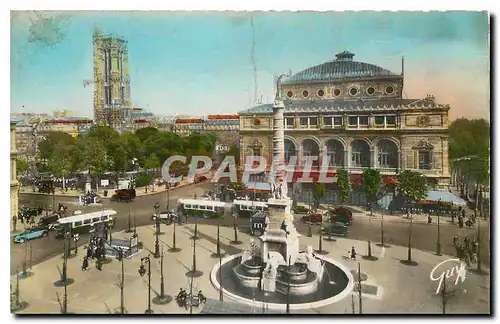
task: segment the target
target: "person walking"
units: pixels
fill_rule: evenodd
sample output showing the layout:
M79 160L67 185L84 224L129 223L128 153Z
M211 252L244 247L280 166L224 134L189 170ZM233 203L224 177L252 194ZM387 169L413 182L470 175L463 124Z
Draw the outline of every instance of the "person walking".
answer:
M88 265L89 266L88 258L86 257L83 258L82 267L82 271L90 270L89 269Z
M356 260L356 251L354 246L352 246L351 251L351 260L357 261Z

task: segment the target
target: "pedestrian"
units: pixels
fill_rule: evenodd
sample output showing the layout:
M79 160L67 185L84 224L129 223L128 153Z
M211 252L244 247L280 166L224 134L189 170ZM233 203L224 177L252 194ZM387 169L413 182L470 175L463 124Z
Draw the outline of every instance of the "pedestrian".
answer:
M102 261L99 259L97 259L96 264L96 269L100 271L102 271Z
M428 224L430 225L432 222L432 218L430 214L428 216Z
M453 244L456 248L458 246L459 240L458 236L456 234L453 238Z
M355 262L356 258L356 252L354 246L352 246L351 251L351 260L354 260Z
M88 258L86 257L84 257L82 264L82 271L85 271L89 269L88 267L89 263L88 262Z
M462 217L459 217L459 221L458 219L459 223L459 228L463 228L464 226L464 222Z
M464 239L464 245L467 250L469 249L469 246L470 240L468 236L467 235Z
M86 257L88 258L92 258L93 250L92 252L92 248L90 245L88 248L87 246L87 250Z

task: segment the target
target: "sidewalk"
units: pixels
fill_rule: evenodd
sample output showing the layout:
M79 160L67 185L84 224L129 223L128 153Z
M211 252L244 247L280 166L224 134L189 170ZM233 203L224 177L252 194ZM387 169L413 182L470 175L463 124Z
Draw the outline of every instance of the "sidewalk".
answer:
M152 195L167 191L164 185L160 186L154 185L156 186L148 186L148 189L146 193L146 187L140 187L136 188L136 196L138 197ZM82 196L85 194L83 190L78 190L69 189L68 191L64 191L61 189L56 189L55 194L56 197L77 197ZM98 194L100 199L110 199L114 193L116 189L99 189ZM48 195L44 193L33 192L32 187L21 187L20 193L38 195ZM195 184L193 183L188 183L185 177L177 186L170 189L172 191L185 186ZM108 196L104 198L104 190L108 190Z
M377 257L378 261L370 261L362 258L367 252L367 242L338 237L335 242L323 241L323 248L330 252L326 257L342 264L349 270L355 270L360 263L362 273L368 275L363 284L377 287L377 295L363 294L363 313L441 313L440 297L435 295L436 283L428 279L433 266L451 257L447 255L440 256L414 249L412 251L413 259L419 263L415 267L403 265L398 261L406 259L407 247L393 246L384 249L372 243L372 255ZM68 287L68 311L79 314L104 314L115 311L120 306L120 289L116 286L120 273L120 263L116 260L104 265L102 271L98 271L92 262L88 271L81 271L81 264L84 250L80 248L78 256L68 260L68 276L76 281ZM61 255L55 257L33 267L34 276L20 280L20 299L29 303L29 307L18 313L45 314L56 314L60 312L56 292L62 300L64 288L52 284L60 278L57 268L62 266ZM176 245L183 250L178 253L166 252L172 243L173 226L161 226L160 243L166 254L164 262L165 293L173 297L179 292L180 288L189 289L190 280L184 275L192 266L193 241L189 239L193 233L194 225L176 226ZM129 314L143 314L148 302L147 275L141 278L137 272L142 259L154 250L154 226L145 226L137 228L140 241L144 244L145 250L124 261L125 275L124 304ZM219 294L210 281L210 272L219 259L210 257L215 250L217 227L208 225L198 225L200 239L196 243L197 269L203 272L203 276L194 279L193 286L195 291L201 290L208 299L218 299ZM467 272L466 295L461 293L451 299L447 307L447 313L487 313L490 308L489 296L490 282L489 276L481 276ZM243 244L235 246L228 243L233 239L233 228L220 227L221 249L228 254L240 253L254 237L240 232L238 235ZM292 313L350 313L352 299L348 297L335 303L320 308L292 311ZM160 288L160 260L151 257L151 294L153 299ZM165 305L156 305L152 302L152 308L156 314L190 314L173 301ZM316 249L318 245L318 238L300 236L300 250L304 250L309 245ZM345 260L345 254L353 247L357 248L358 256L357 261ZM113 238L126 238L132 235L122 232L113 233ZM193 314L199 313L202 308L193 308ZM224 301L232 301L229 297L225 296ZM407 293L402 293L402 286ZM12 284L15 288L15 277ZM357 295L355 294L357 310Z

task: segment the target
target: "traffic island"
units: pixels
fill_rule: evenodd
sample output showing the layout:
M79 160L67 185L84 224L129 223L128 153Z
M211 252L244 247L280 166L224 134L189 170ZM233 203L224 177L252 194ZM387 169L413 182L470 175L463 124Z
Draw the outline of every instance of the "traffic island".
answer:
M157 305L164 305L169 303L174 299L169 295L167 295L161 296L158 295L152 299L152 302Z
M218 258L216 259L223 258L224 258L226 254L224 253L212 253L211 256L213 258Z
M419 263L413 260L400 260L400 263L404 265L411 266L417 266L418 264Z
M17 277L20 279L24 279L34 276L35 273L30 271L27 271L19 273Z
M177 247L172 247L167 250L167 251L171 253L177 253L181 251L182 251L182 249Z
M74 283L75 281L74 279L70 278L66 278L66 280L62 280L62 279L59 280L54 282L54 286L57 287L61 287L68 286Z
M366 256L362 256L363 259L369 261L377 261L378 259L378 257L371 255L372 256L368 255L364 255Z
M191 270L187 272L186 273L185 275L190 278L197 278L202 276L203 274L203 272L202 271L194 270L195 271Z
M29 305L29 303L25 301L20 301L15 305L11 305L11 313L14 313L25 310Z

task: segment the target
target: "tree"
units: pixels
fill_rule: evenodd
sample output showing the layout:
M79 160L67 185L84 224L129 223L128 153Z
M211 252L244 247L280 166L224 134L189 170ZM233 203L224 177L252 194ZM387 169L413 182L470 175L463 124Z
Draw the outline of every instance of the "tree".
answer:
M79 169L88 170L90 174L96 178L96 183L99 179L100 174L106 170L108 166L108 161L106 153L106 149L104 145L100 140L84 137L79 143L77 150L75 151L75 155L79 157L78 166Z
M397 179L399 182L397 186L398 193L413 203L417 203L421 200L426 198L428 190L425 177L420 173L415 171L409 170L405 170L397 175Z
M135 131L135 134L140 142L144 144L148 139L160 132L157 128L153 127L144 127L146 128L142 128Z
M18 176L28 171L29 167L27 162L23 159L16 158L16 172Z
M44 161L48 160L55 149L57 147L75 145L76 141L70 134L64 132L56 131L54 132L49 132L44 135L44 139L38 142L38 150L40 159Z
M140 140L136 133L125 132L120 135L120 141L124 150L125 155L127 164L126 167L128 171L129 163L133 158L141 159L144 155L144 145Z
M63 190L65 190L65 183L64 179L68 176L68 174L74 170L73 168L74 166L72 154L74 151L74 146L57 146L54 150L50 156L48 163L49 170L57 177L63 179Z
M366 199L370 206L370 215L373 215L373 205L377 200L381 182L381 176L379 170L369 168L363 172L363 183L364 191Z
M426 197L428 190L425 177L421 174L415 171L406 170L396 175L399 182L397 186L399 194L409 200L413 203L417 203ZM410 221L408 233L408 256L407 263L414 264L416 263L411 259L412 239L412 218L410 218Z
M337 185L340 191L339 195L340 201L341 206L345 204L349 201L349 198L351 190L351 186L348 172L344 169L342 169L338 171L337 178Z
M472 156L485 157L489 155L490 141L490 124L484 119L474 119L470 120L465 118L461 118L453 121L449 128L449 158L453 160L461 157Z
M150 175L150 178L153 179L153 178L151 175L152 172L156 169L160 168L160 162L157 156L153 153L145 160L144 165L145 172ZM146 191L147 193L148 184L146 186Z
M316 211L319 206L320 200L325 196L326 192L326 187L325 183L316 183L313 185L312 194L314 201L314 207Z

